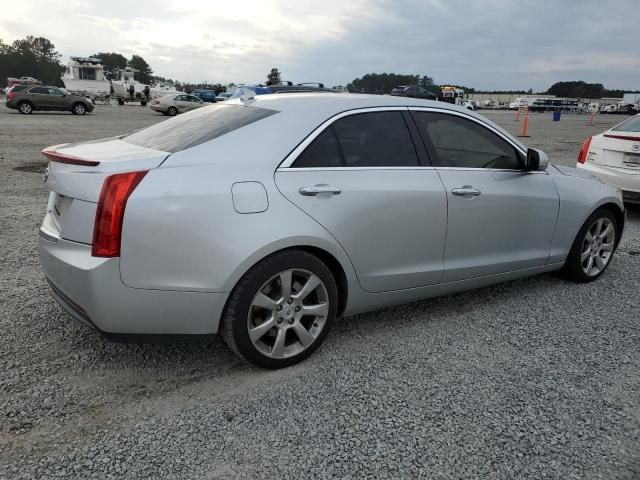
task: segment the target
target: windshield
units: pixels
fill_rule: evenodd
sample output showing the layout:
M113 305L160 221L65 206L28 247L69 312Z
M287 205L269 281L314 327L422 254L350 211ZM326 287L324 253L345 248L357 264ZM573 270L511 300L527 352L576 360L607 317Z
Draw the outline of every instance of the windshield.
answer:
M620 124L612 128L612 131L638 132L640 132L640 115L636 115L626 120Z
M173 153L190 148L228 133L280 112L275 110L241 105L220 105L214 104L182 115L121 137L122 140L146 148Z

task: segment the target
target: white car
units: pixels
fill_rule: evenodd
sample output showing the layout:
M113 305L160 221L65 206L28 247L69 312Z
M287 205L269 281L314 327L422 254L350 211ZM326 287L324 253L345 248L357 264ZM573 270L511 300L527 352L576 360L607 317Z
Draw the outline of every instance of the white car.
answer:
M594 175L607 183L620 188L623 192L624 202L628 204L640 204L640 113L626 120L603 133L587 138L583 144L578 157L577 167L587 170Z
M233 93L226 92L222 92L216 96L216 101L224 101L230 99L233 95Z

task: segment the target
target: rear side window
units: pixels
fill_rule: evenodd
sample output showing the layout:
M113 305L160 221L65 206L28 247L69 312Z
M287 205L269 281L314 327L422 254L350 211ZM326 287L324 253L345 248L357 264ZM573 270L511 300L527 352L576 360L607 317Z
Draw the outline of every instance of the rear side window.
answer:
M397 111L389 112L376 112L357 114L345 117L336 121L326 129L311 143L294 163L292 168L325 167L390 167L419 166L418 157L407 127L401 112Z
M274 110L249 106L216 104L198 109L188 113L121 137L124 141L147 148L174 153L193 147L273 115L280 112Z

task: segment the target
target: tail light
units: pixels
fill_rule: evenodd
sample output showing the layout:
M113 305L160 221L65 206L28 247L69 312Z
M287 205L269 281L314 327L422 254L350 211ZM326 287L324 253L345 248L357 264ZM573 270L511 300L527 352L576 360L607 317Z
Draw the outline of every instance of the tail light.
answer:
M589 150L590 145L592 138L590 135L583 143L578 156L578 163L583 164L585 163Z
M159 100L155 100L153 103L153 104L158 105L160 104L160 101Z
M16 93L12 91L7 94L7 100L12 100L16 95Z
M120 256L121 237L123 221L127 200L144 177L149 171L132 172L112 175L106 178L102 188L96 212L93 235L92 256L97 257L116 257Z

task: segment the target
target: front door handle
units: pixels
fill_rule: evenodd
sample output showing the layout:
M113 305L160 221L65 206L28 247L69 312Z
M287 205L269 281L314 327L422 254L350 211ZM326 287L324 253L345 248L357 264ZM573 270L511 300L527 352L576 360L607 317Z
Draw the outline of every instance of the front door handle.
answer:
M457 196L461 196L469 198L481 195L481 191L469 185L465 185L465 186L457 188L452 189L451 193Z
M325 194L336 195L342 192L341 188L324 184L320 184L313 186L302 187L298 190L300 194L306 196L316 196L320 194Z

